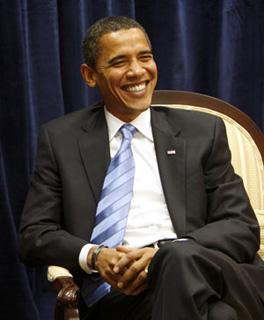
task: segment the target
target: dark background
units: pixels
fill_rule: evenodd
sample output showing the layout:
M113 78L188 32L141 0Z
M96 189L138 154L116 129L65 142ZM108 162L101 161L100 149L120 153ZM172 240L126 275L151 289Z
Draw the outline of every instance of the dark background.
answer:
M80 43L86 29L96 20L106 15L126 15L137 19L146 29L150 36L159 70L158 89L191 90L215 96L232 103L245 112L264 130L264 0L89 0L0 0L0 203L0 319L18 319L23 320L52 319L54 295L47 281L45 268L27 268L19 262L16 250L16 238L19 221L33 166L39 126L48 120L68 112L82 108L98 99L98 92L88 89L82 81L79 71L79 67L82 61Z

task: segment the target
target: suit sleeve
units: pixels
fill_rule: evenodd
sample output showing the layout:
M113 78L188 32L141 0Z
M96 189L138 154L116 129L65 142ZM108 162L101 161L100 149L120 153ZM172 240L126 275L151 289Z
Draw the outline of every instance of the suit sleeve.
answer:
M243 185L243 181L239 176L235 174L231 162L231 156L228 145L224 124L222 120L217 118L215 128L214 137L209 156L207 158L204 168L204 174L207 196L207 219L206 224L202 227L189 233L187 236L194 239L199 243L206 247L218 250L228 255L238 262L242 263L252 261L259 247L259 226Z
M49 264L62 266L73 270L79 268L78 259L81 248L87 243L79 238L72 235L63 229L62 185L56 161L49 138L48 133L42 128L39 138L36 166L22 216L20 228L19 241L19 253L22 260L27 263L32 265L43 264L49 265Z

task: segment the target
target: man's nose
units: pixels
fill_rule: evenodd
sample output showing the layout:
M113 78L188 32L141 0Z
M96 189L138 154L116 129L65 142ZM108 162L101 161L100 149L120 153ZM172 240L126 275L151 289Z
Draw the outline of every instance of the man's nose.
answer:
M137 61L133 61L133 63L132 61L129 67L129 70L127 72L127 76L130 77L138 77L143 75L145 71L145 70L141 64Z

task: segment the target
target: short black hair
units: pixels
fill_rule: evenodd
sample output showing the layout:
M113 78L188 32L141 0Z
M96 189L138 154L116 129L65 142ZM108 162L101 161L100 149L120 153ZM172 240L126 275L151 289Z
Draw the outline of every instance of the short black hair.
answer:
M96 61L98 57L100 50L99 41L102 36L108 33L115 32L123 29L127 30L133 28L137 28L141 30L145 35L148 42L151 48L151 43L147 33L143 27L136 21L128 17L122 16L109 16L99 20L92 25L87 31L83 40L82 46L84 62L90 67L94 69L96 65Z

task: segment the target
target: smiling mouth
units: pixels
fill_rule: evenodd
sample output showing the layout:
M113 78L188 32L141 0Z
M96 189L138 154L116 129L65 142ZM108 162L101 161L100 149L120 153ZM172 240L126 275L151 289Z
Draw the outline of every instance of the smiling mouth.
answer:
M122 89L127 92L138 93L136 92L141 92L145 90L147 85L149 81L144 81L139 84L127 85L123 86Z

